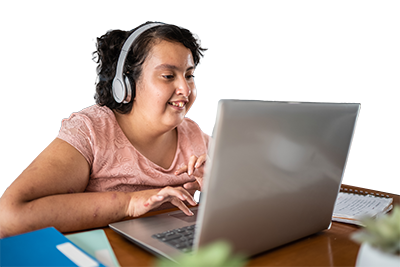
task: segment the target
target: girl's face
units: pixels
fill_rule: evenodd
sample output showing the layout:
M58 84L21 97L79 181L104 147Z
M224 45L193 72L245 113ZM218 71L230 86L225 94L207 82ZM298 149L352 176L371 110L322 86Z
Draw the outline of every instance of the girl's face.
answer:
M146 122L149 127L165 128L167 130L173 129L180 124L189 110L195 100L197 92L196 91L193 74L195 69L191 51L180 43L174 42L170 42L162 40L153 46L143 65L142 73L136 84L136 96L134 100L132 111L139 113Z

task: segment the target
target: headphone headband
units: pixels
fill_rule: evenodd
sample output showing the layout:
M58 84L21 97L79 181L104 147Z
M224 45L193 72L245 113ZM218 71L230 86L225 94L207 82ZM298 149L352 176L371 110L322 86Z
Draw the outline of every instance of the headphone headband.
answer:
M112 84L112 88L114 99L119 103L123 102L124 103L128 103L131 99L131 90L130 85L128 80L126 87L124 79L123 70L124 64L128 53L131 46L138 36L139 36L144 32L149 29L164 24L162 23L150 23L144 25L133 32L128 38L125 42L121 50L118 60L116 69L116 73Z

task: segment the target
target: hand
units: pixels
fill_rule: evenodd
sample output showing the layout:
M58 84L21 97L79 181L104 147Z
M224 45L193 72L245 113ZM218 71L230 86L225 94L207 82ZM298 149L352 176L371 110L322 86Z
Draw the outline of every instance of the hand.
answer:
M127 212L128 216L136 217L142 215L166 202L170 202L184 212L187 216L192 216L193 214L190 210L184 203L186 200L191 206L196 206L197 204L190 193L181 187L172 187L168 186L160 190L159 189L145 190L132 193L132 195Z
M196 180L192 182L189 182L183 185L185 189L190 190L197 190L201 191L203 184L203 177L198 176L194 174L196 170L202 166L206 161L207 157L207 154L204 154L198 157L194 155L190 156L189 162L187 166L186 165L182 167L175 172L175 175L178 175L187 172L188 175L193 177Z

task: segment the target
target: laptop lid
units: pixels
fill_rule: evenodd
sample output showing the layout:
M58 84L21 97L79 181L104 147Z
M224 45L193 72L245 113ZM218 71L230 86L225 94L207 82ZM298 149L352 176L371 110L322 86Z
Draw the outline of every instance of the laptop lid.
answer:
M218 107L218 112L212 140L209 150L210 159L206 164L204 187L197 215L194 245L195 250L214 241L221 240L229 241L235 251L251 256L323 230L330 226L334 205L341 183L360 106L360 104L307 103L255 101L246 100L220 100ZM195 223L194 218L188 217L179 211L172 213L109 224L111 228L150 251L173 260L181 254L178 250L151 237L155 233L189 225Z
M212 161L207 165L203 200L199 210L199 219L196 247L202 246L216 239L223 239L234 245L234 250L253 255L323 230L330 226L332 213L344 172L360 106L359 104L277 102L242 100L220 100L217 118L213 136L213 143L209 151Z

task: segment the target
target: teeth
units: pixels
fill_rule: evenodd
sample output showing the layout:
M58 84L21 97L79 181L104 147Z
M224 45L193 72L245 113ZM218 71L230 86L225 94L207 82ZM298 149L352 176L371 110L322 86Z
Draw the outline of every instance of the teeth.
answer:
M184 106L184 102L174 103L176 102L170 102L170 104L172 104L174 106L179 107L183 107Z

